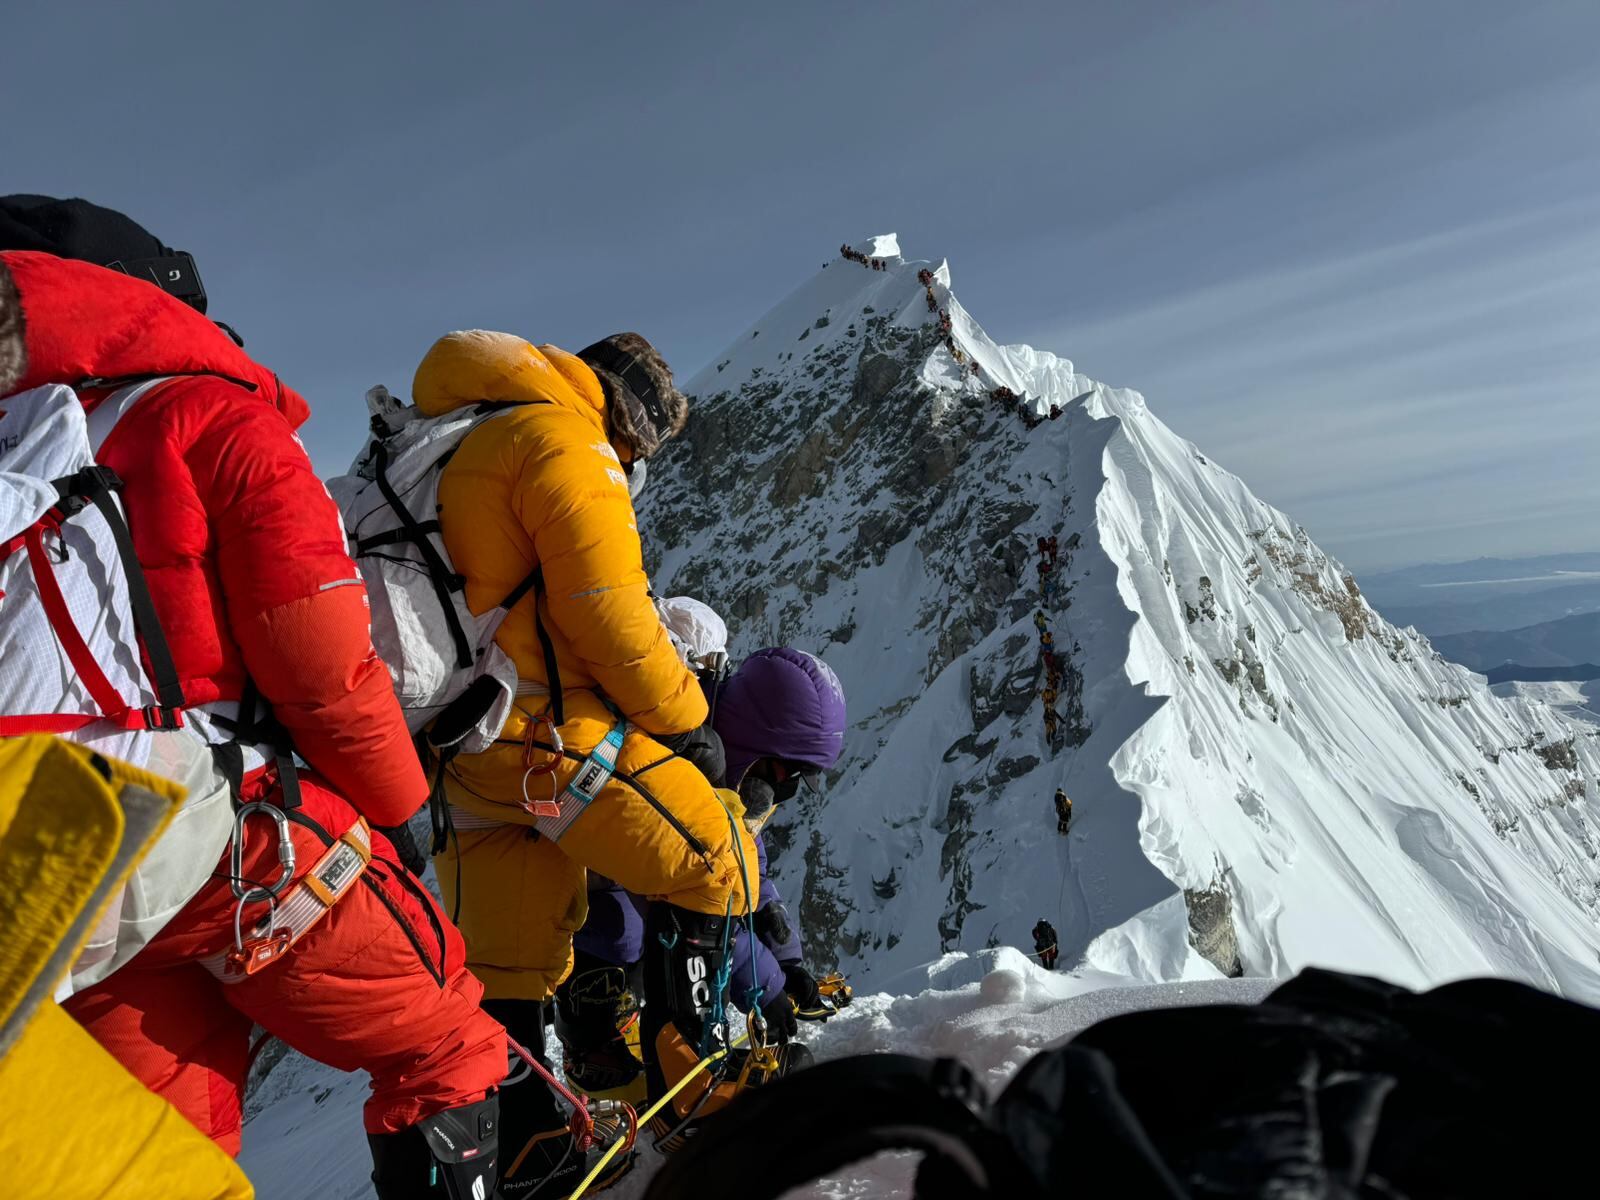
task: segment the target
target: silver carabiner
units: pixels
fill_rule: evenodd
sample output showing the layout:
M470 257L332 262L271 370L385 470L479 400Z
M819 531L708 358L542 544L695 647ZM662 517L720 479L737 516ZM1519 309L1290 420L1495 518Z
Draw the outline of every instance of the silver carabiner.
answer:
M529 780L536 772L536 768L530 768L523 773L522 782L523 810L536 817L554 818L561 814L561 790L557 782L554 772L540 772L550 781L551 793L549 801L536 801L529 795L528 786Z
M240 806L235 815L233 835L230 847L230 886L233 894L242 904L275 900L292 881L296 864L296 855L286 814L276 806L265 802L257 801ZM247 885L243 872L244 833L248 818L258 812L272 818L277 828L279 877L272 885Z

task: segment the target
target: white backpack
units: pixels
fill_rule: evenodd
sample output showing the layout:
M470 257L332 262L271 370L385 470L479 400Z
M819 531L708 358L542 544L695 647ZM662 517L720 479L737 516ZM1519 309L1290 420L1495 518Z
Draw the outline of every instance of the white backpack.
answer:
M518 686L515 666L493 639L510 608L537 585L536 572L487 612L475 616L466 604L464 578L455 571L443 542L438 517L438 484L444 468L467 433L507 410L504 406L478 405L429 419L379 386L366 393L373 435L347 474L328 481L328 488L343 516L351 555L360 569L370 597L373 645L388 667L408 726L414 733L435 722L428 740L446 753L483 751L495 741L509 716Z
M183 697L137 561L116 492L121 486L112 473L95 465L82 405L71 388L50 384L0 400L0 682L0 735L63 733L136 766L143 766L149 754L148 731L180 727ZM147 681L139 654L142 635L154 680Z
M187 799L167 831L108 906L71 975L71 986L81 988L104 978L134 955L206 882L226 847L232 827L231 792L202 740L184 726L182 691L116 493L121 485L112 472L96 466L83 407L71 387L48 385L0 399L0 736L58 733L135 766L178 780L188 788Z

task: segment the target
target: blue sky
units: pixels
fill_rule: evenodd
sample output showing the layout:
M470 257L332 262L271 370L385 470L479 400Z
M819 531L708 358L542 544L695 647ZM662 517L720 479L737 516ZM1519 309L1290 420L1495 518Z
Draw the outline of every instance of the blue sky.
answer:
M490 326L572 346L624 327L646 332L687 377L844 241L895 229L908 256L951 259L957 293L993 336L1055 350L1106 383L1141 389L1157 413L1354 566L1600 548L1600 64L1600 4L1522 2L1294 3L430 4L13 4L6 14L4 183L8 189L82 195L125 210L198 258L218 315L314 404L305 439L323 470L342 469L361 438L363 389L379 379L402 391L427 344L450 328Z

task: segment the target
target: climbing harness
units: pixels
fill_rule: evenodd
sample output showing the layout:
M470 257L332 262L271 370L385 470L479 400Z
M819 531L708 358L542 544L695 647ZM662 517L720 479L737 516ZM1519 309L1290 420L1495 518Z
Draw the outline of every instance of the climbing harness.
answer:
M365 820L360 818L326 849L308 873L286 893L282 891L293 875L294 851L290 844L285 865L288 817L281 810L263 801L241 806L230 856L231 886L237 899L234 914L234 938L232 948L200 961L207 971L227 984L251 976L280 959L325 916L367 869L372 857L371 835ZM279 830L280 879L272 886L252 885L241 878L243 821L254 811L270 812ZM269 912L246 930L243 913L247 903L267 903Z
M586 756L580 760L576 771L566 787L556 792L552 775L552 800L548 802L552 809L545 814L529 809L538 819L538 828L543 835L558 840L583 813L617 772L617 762L625 739L626 722L620 719L617 723ZM568 755L558 738L547 750L553 755L551 769ZM530 736L526 745L540 746Z

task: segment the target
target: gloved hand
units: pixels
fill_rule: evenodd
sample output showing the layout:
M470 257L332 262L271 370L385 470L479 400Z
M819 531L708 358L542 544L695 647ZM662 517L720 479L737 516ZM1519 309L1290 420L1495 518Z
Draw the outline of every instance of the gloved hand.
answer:
M724 786L726 770L725 751L720 737L710 725L704 725L681 734L656 736L656 740L698 768L713 785L719 787Z
M429 860L417 842L408 823L403 823L392 827L374 827L376 831L384 835L393 845L398 859L413 875L421 876Z
M776 996L764 999L760 1011L767 1024L767 1036L769 1044L784 1044L798 1034L797 1011L790 995L786 990L778 992Z
M823 1021L834 1015L834 1009L825 1003L821 996L815 977L800 962L782 963L785 982L785 992L792 1000L798 1020Z
M794 938L786 909L782 903L770 901L759 909L752 920L754 932L759 939L770 948L778 949L785 946Z

